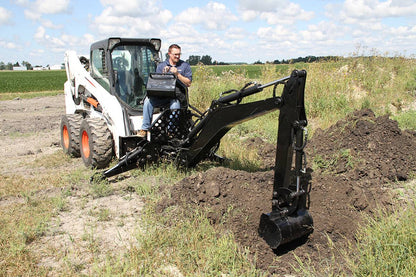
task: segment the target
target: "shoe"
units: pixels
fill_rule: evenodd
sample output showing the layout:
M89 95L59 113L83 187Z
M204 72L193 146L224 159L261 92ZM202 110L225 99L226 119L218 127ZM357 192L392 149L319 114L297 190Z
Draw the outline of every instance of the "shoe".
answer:
M141 130L137 131L136 135L139 137L145 138L147 135L147 131L145 130Z

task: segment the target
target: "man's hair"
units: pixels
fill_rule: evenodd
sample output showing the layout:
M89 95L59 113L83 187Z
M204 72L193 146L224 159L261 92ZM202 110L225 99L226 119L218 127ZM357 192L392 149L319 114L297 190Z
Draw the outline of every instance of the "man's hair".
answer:
M172 48L175 48L181 50L181 47L180 46L176 44L173 44L169 46L168 51L170 53Z

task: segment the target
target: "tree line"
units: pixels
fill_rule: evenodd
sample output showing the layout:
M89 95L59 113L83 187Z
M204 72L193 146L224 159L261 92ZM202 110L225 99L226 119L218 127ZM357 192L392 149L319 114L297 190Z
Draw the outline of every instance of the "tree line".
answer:
M291 59L275 60L271 62L270 61L266 61L265 63L272 64L290 64L297 63L301 62L308 63L323 61L327 61L336 59L340 58L337 56L308 56L304 57L300 57ZM223 62L213 61L211 56L207 55L201 56L195 55L191 55L186 61L191 65L196 65L201 63L205 65L227 65L230 63ZM254 64L264 64L262 61L258 60L258 61L254 62Z
M267 61L264 63L273 64L290 64L297 63L301 62L308 63L338 59L340 57L334 56L307 56L305 57L301 57L290 59L275 60L271 62ZM210 55L205 55L201 56L197 55L191 55L186 61L192 66L200 64L209 65L226 65L230 64L226 62L219 62L215 60L214 61ZM32 70L33 66L29 62L25 61L22 62L20 66L19 61L14 64L10 63L12 62L6 63L0 61L0 70L11 70L15 67L23 66L27 68L27 70ZM256 64L265 64L259 60L253 63Z
M17 62L14 64L13 64L10 62L7 63L7 64L1 61L0 62L0 70L12 70L14 66L15 67L19 67L21 66L26 67L27 70L32 70L33 68L33 67L30 63L26 61L22 61L22 65L19 64L19 62Z

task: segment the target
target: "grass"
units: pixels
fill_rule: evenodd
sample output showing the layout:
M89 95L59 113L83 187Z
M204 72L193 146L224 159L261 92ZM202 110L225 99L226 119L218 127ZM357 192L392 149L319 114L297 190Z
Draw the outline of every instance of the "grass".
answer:
M374 57L355 57L311 64L297 64L280 66L264 65L233 67L198 66L194 68L194 80L190 92L191 103L202 110L208 108L212 100L218 98L221 92L231 89L239 89L246 83L253 80L263 84L290 74L290 70L305 68L308 72L305 104L312 134L318 128L326 128L355 109L370 108L378 115L388 114L398 121L401 128L416 130L416 112L413 105L416 94L416 60L398 57L390 58L375 55ZM256 270L245 251L238 248L231 233L224 234L213 228L201 211L169 210L162 215L155 213L155 204L159 198L159 183L168 186L189 175L210 166L205 165L188 172L179 170L172 164L162 164L148 168L145 172L133 170L123 189L141 196L146 202L140 229L136 236L139 243L120 256L109 255L103 260L93 260L93 274L98 276L129 275L166 276L180 273L186 276L261 276L262 272ZM71 161L59 152L39 159L28 166L46 171L38 176L0 175L0 197L4 199L16 197L21 201L2 206L0 210L0 276L45 276L50 273L48 269L38 266L39 256L30 249L30 244L43 236L55 212L69 210L67 198L74 197L72 187L88 184L92 171L81 168L72 169L60 176L52 173ZM348 265L344 272L339 272L338 266L329 262L321 268L313 268L305 261L298 260L301 275L308 276L413 276L415 272L416 229L414 199L412 204L396 213L389 214L383 211L368 220L360 229L352 249L334 250L343 252ZM255 152L242 148L242 139L256 136L272 143L276 143L278 112L274 112L241 124L232 129L223 140L219 153L232 159L231 168L255 172L259 167L259 158ZM64 71L57 71L57 79L63 77L58 86L37 88L33 85L16 86L17 73L0 72L0 100L28 97L35 97L60 93L65 77ZM340 159L345 160L348 167L353 168L356 162L352 157L349 149L341 149L334 157L315 157L314 166L324 170ZM115 193L115 183L123 181L124 176L112 183L100 180L88 186L88 192L94 199ZM59 195L39 199L37 191L51 187L61 187L63 192ZM85 233L84 238L93 253L97 251L97 242L93 230ZM68 262L66 275L78 276L85 265ZM91 211L100 221L107 222L113 216L105 209ZM265 91L250 97L251 101L271 96L271 91ZM36 75L27 75L28 80Z
M173 222L167 216L160 220L168 220L170 222L164 225L170 228L157 228L152 223L145 232L152 234L150 238L140 242L141 247L136 250L144 256L150 256L149 261L155 262L159 261L156 267L145 268L141 273L148 274L152 274L154 269L159 269L167 263L175 265L183 274L188 275L217 276L223 273L233 276L240 276L244 273L255 272L253 267L242 254L238 251L231 234L227 234L219 236L210 224L206 216L195 211L191 211L191 213L183 215L186 220ZM158 244L162 249L163 256L158 258L157 249L153 246ZM150 216L153 217L153 213L150 209Z
M403 129L407 129L411 130L416 131L416 110L408 110L410 111L406 111L393 117L398 123L400 128Z
M416 230L415 203L414 199L408 207L390 214L386 212L381 211L373 217L367 217L367 224L360 229L357 235L357 246L358 252L356 258L350 260L350 268L355 276L414 276L416 269Z
M64 83L66 80L66 74L64 70L51 70L49 71L21 71L17 72L11 71L0 71L0 94L7 93L37 92L42 91L50 91L63 90Z
M231 234L219 235L209 222L206 216L196 211L191 210L183 212L179 217L177 211L172 211L162 215L158 215L154 211L155 206L149 205L146 209L141 225L141 230L137 236L138 246L132 248L127 255L127 260L122 264L117 264L115 259L113 265L94 272L98 275L111 275L126 272L138 276L172 276L174 272L179 272L185 276L220 276L224 273L228 276L259 276L260 274L248 260L246 254L238 250Z
M48 91L30 92L18 92L12 93L10 92L0 93L0 101L6 100L23 99L27 99L39 97L55 96L61 94L63 94L63 90L56 90L52 91Z
M231 136L226 136L221 142L220 148L218 154L227 158L226 166L232 169L237 170L242 170L250 172L254 172L259 170L262 164L260 158L257 153L257 149L249 149L244 147L242 140L236 139ZM242 148L245 148L244 152L241 151Z
M48 223L55 210L54 198L40 201L32 198L28 195L26 203L15 203L0 209L0 271L0 276L46 276L48 271L47 269L37 266L38 261L35 253L30 251L30 244L43 235L48 225Z

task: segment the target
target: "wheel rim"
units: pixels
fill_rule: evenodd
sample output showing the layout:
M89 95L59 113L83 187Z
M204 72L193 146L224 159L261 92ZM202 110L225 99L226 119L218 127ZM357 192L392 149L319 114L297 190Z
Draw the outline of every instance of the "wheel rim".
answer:
M63 140L63 145L65 149L68 149L69 147L69 135L68 131L67 126L63 126L62 134Z
M85 131L83 131L82 134L82 152L85 158L89 158L90 154L89 139L88 133Z

